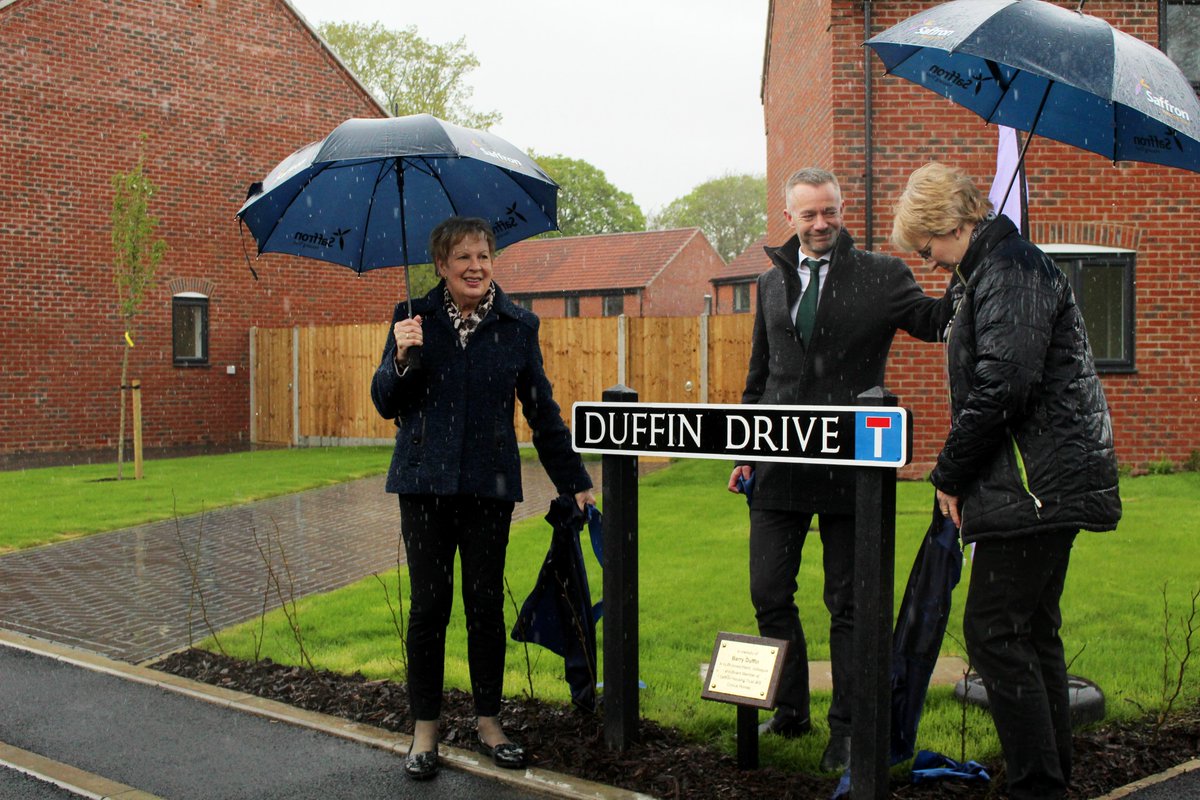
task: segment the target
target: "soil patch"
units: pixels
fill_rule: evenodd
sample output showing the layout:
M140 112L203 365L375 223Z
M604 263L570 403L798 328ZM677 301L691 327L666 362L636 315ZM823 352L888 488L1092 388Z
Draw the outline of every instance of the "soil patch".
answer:
M734 798L830 798L837 777L767 768L750 771L738 770L734 757L710 746L687 740L677 731L643 719L639 726L639 742L622 753L611 753L603 744L602 719L565 706L523 699L506 699L500 717L507 731L529 751L532 765L663 798L718 799ZM254 664L194 649L164 658L155 668L180 676L393 731L411 733L406 688L402 684L284 666L265 660ZM1074 743L1074 778L1070 797L1086 800L1200 756L1200 708L1193 707L1177 712L1157 731L1150 721L1112 723L1076 732ZM944 782L916 785L898 781L893 783L891 797L947 800L1005 798L1002 763L987 763L992 784ZM443 705L443 741L454 746L471 749L475 738L474 713L469 693L449 691Z

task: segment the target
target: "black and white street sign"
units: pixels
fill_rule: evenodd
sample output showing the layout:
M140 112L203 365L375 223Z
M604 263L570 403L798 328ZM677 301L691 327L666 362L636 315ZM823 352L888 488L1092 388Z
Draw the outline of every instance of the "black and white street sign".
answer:
M653 404L609 402L605 403L575 403L572 408L573 444L575 451L622 455L648 455L677 457L835 464L899 468L907 464L911 456L911 431L907 409L894 406L791 406L696 404Z

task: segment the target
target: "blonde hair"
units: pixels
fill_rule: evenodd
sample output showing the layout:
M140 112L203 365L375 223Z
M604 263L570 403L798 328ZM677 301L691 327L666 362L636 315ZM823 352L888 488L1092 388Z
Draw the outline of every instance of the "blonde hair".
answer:
M901 251L915 251L932 235L942 235L952 232L965 223L979 223L992 211L992 204L963 171L939 162L930 162L915 170L909 177L905 188L895 203L892 241Z

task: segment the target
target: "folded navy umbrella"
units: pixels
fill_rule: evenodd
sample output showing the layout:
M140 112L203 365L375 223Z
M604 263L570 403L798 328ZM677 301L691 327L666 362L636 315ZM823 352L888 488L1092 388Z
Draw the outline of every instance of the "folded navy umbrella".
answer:
M586 506L586 512L580 511L572 496L562 495L552 501L545 518L552 528L551 543L534 587L522 606L511 634L514 640L538 644L563 657L566 677L574 706L590 712L595 710L597 671L596 624L602 613L602 603L592 604L586 567L580 543L580 536L586 522L595 558L603 565L602 542L602 515L593 505Z
M961 576L962 558L957 527L945 517L935 501L931 523L921 544L908 580L894 629L891 676L892 698L890 759L893 764L906 760L914 754L917 730L928 687L943 641L951 608L951 595Z

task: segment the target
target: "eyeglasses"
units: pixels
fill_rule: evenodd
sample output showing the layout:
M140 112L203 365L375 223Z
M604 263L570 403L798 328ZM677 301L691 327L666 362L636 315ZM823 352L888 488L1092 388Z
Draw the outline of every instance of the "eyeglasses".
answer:
M924 261L930 261L932 253L931 249L932 239L935 238L936 234L931 234L925 245L921 248L915 251L918 256Z

